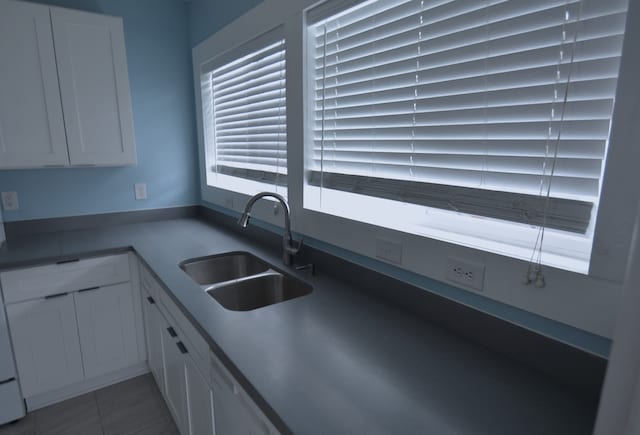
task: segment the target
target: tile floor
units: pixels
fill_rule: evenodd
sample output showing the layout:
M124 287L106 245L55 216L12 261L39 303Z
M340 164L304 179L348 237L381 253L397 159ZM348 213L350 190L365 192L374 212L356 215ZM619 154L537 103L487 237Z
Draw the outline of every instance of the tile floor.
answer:
M0 426L0 435L180 435L150 373L74 398L28 413L26 417L16 423Z

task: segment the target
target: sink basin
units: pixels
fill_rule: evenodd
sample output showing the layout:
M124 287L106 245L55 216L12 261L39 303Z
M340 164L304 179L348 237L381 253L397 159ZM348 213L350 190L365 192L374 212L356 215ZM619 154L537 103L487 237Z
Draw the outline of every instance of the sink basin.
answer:
M222 285L207 292L224 307L230 310L237 311L248 311L288 300L309 294L312 290L312 287L304 282L290 276L274 272L256 276Z
M269 265L253 255L245 252L233 252L223 254L186 260L179 264L179 267L197 283L202 286L208 286L218 283L235 280L241 278L266 272L270 267Z

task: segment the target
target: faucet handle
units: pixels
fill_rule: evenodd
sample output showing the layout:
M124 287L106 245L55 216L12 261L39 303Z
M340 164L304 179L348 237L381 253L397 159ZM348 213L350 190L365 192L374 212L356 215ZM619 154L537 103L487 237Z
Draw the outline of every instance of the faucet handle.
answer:
M302 237L297 243L297 245L295 246L293 245L296 244L295 240L291 240L289 244L286 248L287 252L292 255L296 255L299 251L303 245L303 243L304 239Z

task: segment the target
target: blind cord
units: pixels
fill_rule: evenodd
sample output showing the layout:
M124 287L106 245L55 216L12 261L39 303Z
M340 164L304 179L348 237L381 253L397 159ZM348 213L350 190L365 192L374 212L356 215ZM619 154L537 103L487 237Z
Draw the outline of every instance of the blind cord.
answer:
M549 209L551 188L558 158L560 139L568 102L568 97L575 57L579 27L581 23L582 12L584 1L580 0L575 25L575 29L573 37L571 57L569 65L564 93L559 127L555 139L555 147L551 164L551 168L547 185L543 210L542 224L539 228L536 240L526 273L523 277L523 284L527 285L533 282L536 287L541 288L545 287L545 279L542 264L542 253L546 226ZM561 46L557 74L559 79L563 56L566 27L569 11L565 10L566 17L563 23L563 40ZM541 193L542 193L545 174L546 170L543 169L541 184ZM548 156L548 144L545 153L545 157L543 168L546 168L546 163ZM549 123L549 131L551 131L551 125L553 121L553 111Z

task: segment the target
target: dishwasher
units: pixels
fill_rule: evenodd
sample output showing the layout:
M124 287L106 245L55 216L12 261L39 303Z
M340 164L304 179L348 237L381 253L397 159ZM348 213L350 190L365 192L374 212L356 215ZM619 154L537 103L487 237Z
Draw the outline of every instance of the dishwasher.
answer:
M9 334L4 305L4 301L0 292L0 425L22 418L25 414L25 406L21 394L17 378L12 349Z

